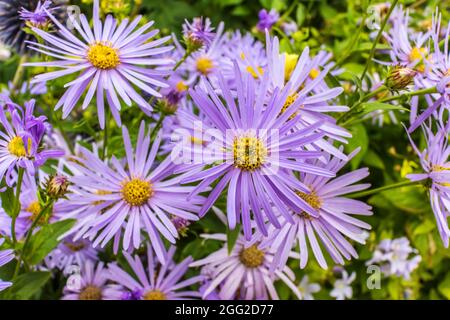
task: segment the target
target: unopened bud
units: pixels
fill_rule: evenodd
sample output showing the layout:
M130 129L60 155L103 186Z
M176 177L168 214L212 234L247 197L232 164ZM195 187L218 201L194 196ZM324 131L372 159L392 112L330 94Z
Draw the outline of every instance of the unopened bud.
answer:
M385 81L385 85L391 90L396 91L404 89L412 84L413 80L417 73L417 71L407 67L397 66L393 66L389 71L387 77Z
M70 186L70 183L67 177L62 175L52 175L46 180L45 185L46 192L49 197L57 199L64 197L68 191L68 187Z

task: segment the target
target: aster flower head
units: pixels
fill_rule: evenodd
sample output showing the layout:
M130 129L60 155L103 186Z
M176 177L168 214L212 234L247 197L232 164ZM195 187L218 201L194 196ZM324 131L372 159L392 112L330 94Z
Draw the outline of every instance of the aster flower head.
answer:
M59 245L46 257L44 261L47 268L51 269L55 268L61 270L66 273L69 273L70 269L76 266L81 267L85 265L87 261L98 261L98 252L87 239L80 239L76 241L73 240L73 237L70 236L63 239Z
M207 140L206 146L194 146L194 153L201 153L200 159L194 159L196 165L201 168L207 164L212 167L198 172L187 172L187 176L181 183L187 183L202 180L195 190L202 191L216 180L218 181L198 215L204 216L227 186L227 212L229 228L234 229L237 223L242 223L245 236L250 240L252 232L251 217L255 218L259 230L266 236L265 218L272 224L280 228L280 223L273 212L272 204L288 222L293 222L292 217L285 204L281 199L299 199L295 191L308 192L307 187L288 173L288 171L307 172L320 176L332 177L334 173L326 169L305 163L305 159L320 157L323 153L319 151L306 151L303 146L320 138L324 135L316 132L322 123L315 123L301 130L292 130L298 122L300 115L293 115L303 100L298 100L280 115L282 109L288 97L289 87L270 95L269 103L265 104L265 98L269 95L267 74L261 82L265 85L257 86L253 77L235 64L235 74L237 86L236 94L231 91L222 76L218 76L219 90L214 90L209 80L205 79L202 85L190 90L190 95L205 118L199 131L203 135L202 141ZM306 201L300 200L293 205L296 209L314 214L315 210ZM187 153L192 152L191 144L186 145ZM178 154L175 149L171 156L177 160Z
M0 181L4 176L9 187L13 182L13 172L19 168L25 168L29 175L34 176L36 169L44 164L50 158L60 157L65 153L57 150L41 150L40 147L42 139L45 133L45 128L47 124L44 116L35 117L33 114L35 105L35 101L31 100L25 103L25 108L14 104L9 98L4 97L6 102L4 106L0 104L0 121L3 129L0 132L0 151L1 155L0 162L1 166L0 173Z
M448 126L438 125L438 129L435 134L430 127L423 126L423 131L426 141L426 148L420 151L410 136L411 144L419 158L423 173L413 174L406 175L412 181L424 181L429 193L431 207L437 222L438 230L445 247L449 246L450 231L447 219L450 215L450 204L448 200L450 196L450 163L449 159L450 151L450 147L448 143Z
M1 267L11 261L14 257L13 250L9 249L7 250L0 250L0 267ZM12 284L11 282L7 282L3 281L0 279L0 291L1 291L11 286ZM4 239L0 239L0 246L2 246L4 241Z
M109 272L100 261L96 266L94 262L88 260L81 266L80 273L78 274L71 275L68 279L66 286L64 287L62 300L119 300L124 290L118 285L108 283Z
M278 12L274 9L272 9L269 11L265 10L267 9L263 9L259 11L258 16L259 20L257 24L257 29L263 33L266 29L269 30L271 29L273 25L277 23L280 17Z
M410 279L411 272L417 268L421 260L421 256L416 254L417 250L411 247L409 240L405 237L394 239L384 239L378 244L373 254L373 258L366 262L366 265L376 264L380 266L383 273L387 276L391 276L393 275L401 277L407 280Z
M295 201L306 201L314 210L313 214L303 211L293 211L293 223L284 223L280 230L271 230L269 238L263 240L263 245L271 247L271 250L277 253L274 260L274 266L284 266L289 256L300 259L300 268L304 268L307 264L309 251L308 242L317 261L322 268L326 269L328 265L321 248L325 248L335 263L344 264L345 259L358 258L356 251L346 237L362 244L365 243L364 229L371 229L370 225L352 216L357 215L372 215L371 207L361 201L345 198L345 195L368 188L370 184L354 184L369 175L368 168L363 168L342 175L335 178L322 177L312 173L300 173L300 182L309 188L307 192L297 191ZM324 163L318 159L306 161L308 163L336 173L340 171L347 162L334 157L328 157ZM299 254L292 254L290 250L298 244ZM355 150L348 158L353 158L359 150Z
M48 43L44 44L32 42L29 47L44 54L54 57L56 61L46 62L27 63L26 66L41 66L61 68L62 70L40 74L33 79L32 84L55 79L71 74L79 74L76 79L65 85L68 89L55 106L55 109L63 108L63 119L67 117L80 100L83 93L87 90L82 105L82 109L87 108L96 94L97 111L101 128L105 126L105 98L115 120L120 125L120 112L123 100L128 107L134 102L145 112L149 112L153 109L146 100L136 91L136 87L148 94L158 98L162 96L155 89L168 86L163 78L169 73L166 66L173 62L169 59L155 57L172 50L172 46L160 46L171 37L166 37L151 41L157 34L159 30L146 31L153 25L152 21L135 30L142 17L139 16L130 22L126 19L119 23L109 14L103 23L99 16L99 0L94 0L93 18L94 24L92 31L84 14L80 14L80 25L77 21L73 22L75 28L81 36L81 40L64 27L52 14L46 11L59 30L57 36L34 27L31 29ZM153 70L147 66L161 67Z
M47 27L48 23L50 23L50 19L47 12L52 12L57 8L52 8L52 1L48 0L43 1L45 2L38 1L36 8L32 12L28 8L22 7L19 13L20 18L25 21L27 25L32 26L43 29Z
M251 242L247 242L242 235L239 236L230 254L228 253L227 238L225 234L213 234L211 235L202 235L206 239L216 240L226 242L222 248L203 259L191 263L191 266L207 268L207 273L209 277L207 284L203 291L203 298L207 297L214 293L220 300L240 299L244 300L269 299L278 300L279 298L273 282L277 280L283 281L294 293L299 298L302 296L293 281L295 280L295 274L286 266L282 269L271 273L270 268L274 255L273 253L259 246L257 239Z
M26 41L32 41L36 40L34 36L25 30L25 26L35 26L39 28L43 27L50 28L51 22L45 10L50 11L61 22L65 13L65 5L68 0L55 0L51 1L31 0L0 0L0 41L14 48L18 53L22 54L26 53L31 54L32 50L28 50Z
M342 270L342 278L338 279L334 282L334 288L330 291L330 296L334 297L336 300L340 300L351 299L353 296L353 290L351 286L352 282L356 279L356 274L354 271L350 276L346 270Z
M208 46L212 41L215 35L213 26L211 28L211 22L209 18L204 19L203 17L195 17L191 23L187 20L185 20L185 24L183 24L183 31L184 39L188 47L188 51L195 51L203 46Z
M187 202L187 197L195 188L178 185L183 176L173 176L176 166L169 157L158 164L155 159L161 140L160 134L151 147L150 142L150 133L146 133L145 123L142 122L138 134L136 148L133 149L127 128L122 128L126 157L125 161L120 161L113 156L110 161L101 161L97 155L85 148L80 147L81 156L76 158L70 165L71 171L78 172L69 178L73 185L69 188L71 192L68 196L69 203L77 208L72 211L79 214L79 220L70 233L74 235L74 239L87 238L92 241L94 247L106 245L114 237L114 249L117 253L121 241L125 250L132 248L139 248L142 242L141 231L145 231L150 239L150 243L160 260L164 261L164 246L160 234L171 243L175 243L178 233L170 216L177 216L191 221L199 219L196 214L203 199L195 195Z
M147 300L183 300L196 298L200 298L200 293L195 291L190 291L187 287L194 285L202 281L203 276L196 276L183 280L184 277L189 268L189 264L193 261L191 257L188 257L178 264L173 261L173 257L175 252L175 247L171 246L167 253L167 260L163 263L154 255L150 248L147 250L147 261L148 265L147 272L140 258L136 254L133 258L128 252L123 252L126 259L134 274L132 275L126 272L115 263L109 264L108 268L110 273L109 279L119 284L129 291L128 294L121 296L126 299Z

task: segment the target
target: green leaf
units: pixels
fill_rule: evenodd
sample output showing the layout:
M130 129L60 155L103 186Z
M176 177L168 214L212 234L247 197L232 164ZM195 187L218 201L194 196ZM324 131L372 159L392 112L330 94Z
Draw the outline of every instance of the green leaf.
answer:
M240 226L236 226L234 230L229 230L231 229L227 228L227 237L228 253L231 253L237 240L240 233Z
M13 286L7 290L6 294L10 295L16 299L25 300L30 298L42 288L49 279L51 274L50 272L42 272L31 272L23 274L17 277L14 281Z
M363 109L363 114L367 114L374 111L381 110L400 110L409 111L409 110L399 105L396 105L378 102L367 102L360 105Z
M11 217L13 217L14 213L14 200L15 198L13 189L8 187L4 192L0 192L1 200L2 207L7 214Z
M439 292L448 299L450 299L450 271L446 276L444 280L439 284L438 289Z
M51 224L45 225L37 232L31 237L29 245L25 251L24 256L26 261L33 265L37 264L43 260L59 243L57 239L63 234L68 231L75 224L76 220L74 219L67 219Z
M350 128L350 132L352 133L352 138L348 140L348 144L345 147L346 152L349 153L360 147L361 149L357 155L351 160L351 164L352 170L356 170L364 157L368 149L369 141L367 133L365 127L361 124L357 124Z
M300 3L301 4L298 4L296 12L296 21L299 28L304 22L306 18L306 9L304 5Z
M377 168L382 170L386 169L385 168L383 161L379 155L375 152L373 150L369 149L363 159L363 163L371 167Z

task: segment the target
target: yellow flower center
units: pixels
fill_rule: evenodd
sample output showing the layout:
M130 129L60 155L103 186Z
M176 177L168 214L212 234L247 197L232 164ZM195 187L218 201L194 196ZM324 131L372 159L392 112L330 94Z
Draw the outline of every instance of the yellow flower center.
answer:
M39 202L40 201L33 201L26 209L27 212L31 213L31 216L28 218L32 221L35 221L41 212L42 208ZM39 225L45 224L47 218L46 215L44 215L39 219L38 224L41 224Z
M427 59L427 57L428 53L426 48L420 48L414 47L411 51L409 56L409 60L412 64L412 62L417 62L417 64L415 67L416 70L420 72L424 72L425 70L425 65L422 60Z
M279 115L282 115L296 100L299 94L295 93L289 96L288 96L281 110ZM297 114L297 112L296 112L289 117L290 120L294 118Z
M242 264L248 268L256 268L262 265L264 261L265 256L263 251L259 249L256 245L253 245L249 247L244 249L243 248L239 255L239 258Z
M243 170L251 171L260 168L263 164L267 155L267 150L263 142L259 138L253 137L241 137L239 138L235 138L233 145L233 149L234 165L239 168Z
M79 300L101 300L102 298L102 293L101 289L93 285L88 285L80 292L79 296Z
M154 291L149 291L143 295L145 301L146 300L165 300L167 299L166 295L162 292L158 290L152 290Z
M8 151L13 155L17 157L24 157L27 155L27 151L25 147L23 139L19 136L15 136L15 137L11 139L7 146ZM32 152L31 151L31 140L29 137L28 142L28 153Z
M285 57L285 79L286 83L290 78L297 64L297 63L299 56L296 54L287 54L286 52Z
M316 79L320 74L320 70L319 70L315 68L314 68L310 71L309 76L312 79Z
M322 204L322 200L318 196L315 191L311 191L309 194L301 192L302 191L296 191L296 194L313 208L317 210L321 208ZM311 217L305 212L303 212L300 214L304 216L307 218Z
M147 202L150 197L154 194L151 183L147 181L142 180L138 178L135 178L131 180L124 183L121 191L123 198L126 202L132 206L140 206Z
M253 77L255 79L257 79L264 74L264 71L262 67L257 67L257 72L253 67L249 66L246 69L246 71L250 73Z
M197 71L203 74L204 75L206 75L210 73L214 66L213 61L207 57L201 57L197 59L196 66Z
M432 171L443 171L450 170L450 168L443 166L439 165L436 165L432 166Z
M71 251L76 252L83 250L85 247L85 245L82 241L73 243L69 242L65 241L67 242L64 242L64 245L71 250Z
M99 69L106 70L116 68L120 63L119 55L118 54L118 50L114 48L107 44L101 43L95 43L89 47L87 54L87 58L91 64L95 67Z
M176 85L176 90L179 92L185 92L188 88L188 87L183 81L179 81Z

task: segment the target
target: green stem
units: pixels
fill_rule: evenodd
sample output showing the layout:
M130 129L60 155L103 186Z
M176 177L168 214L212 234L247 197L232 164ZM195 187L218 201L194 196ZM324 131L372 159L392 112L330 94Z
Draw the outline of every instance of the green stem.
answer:
M389 90L383 85L380 86L380 87L369 93L362 98L362 102L366 102L370 100L372 98L376 96L384 91Z
M370 52L369 57L366 64L363 72L360 79L363 80L368 70L373 58L375 53L376 47L382 35L384 29L389 19L389 18L395 7L398 2L398 0L394 0L384 20L376 37Z
M17 276L20 268L21 262L23 261L23 257L25 253L34 230L38 224L40 220L51 206L53 204L53 200L49 200L48 202L33 221L33 222L30 228L27 232L24 244L23 245L16 267L14 274L13 279Z
M433 88L428 88L410 92L407 92L403 94L391 97L388 97L380 100L380 102L384 102L383 103L396 100L402 99L402 98L415 96L429 94L437 93L437 88L435 87L431 87Z
M23 64L27 62L28 56L25 54L20 58L19 63L17 68L12 83L12 90L15 94L16 89L20 88L19 87L20 82L22 79L25 68Z
M151 135L151 141L154 141L159 130L162 125L162 123L165 117L165 113L161 113L159 118L155 126Z
M20 212L21 207L20 200L21 187L22 185L24 173L24 168L19 168L18 173L18 178L16 188L16 192L14 202L14 209L11 226L11 233L13 246L15 247L16 243L17 242L15 229L16 223L17 218Z
M108 131L110 119L110 113L109 109L106 109L105 122L105 126L103 138L102 158L102 160L104 160L106 156L106 153L108 141L108 135L109 135Z
M396 183L382 187L377 188L365 191L355 193L347 195L348 198L358 198L365 197L381 192L396 188L400 188L401 187L419 185L423 183L420 181L404 181L402 182Z
M182 58L177 62L173 69L173 71L176 71L181 65L190 55L193 52L186 51Z

